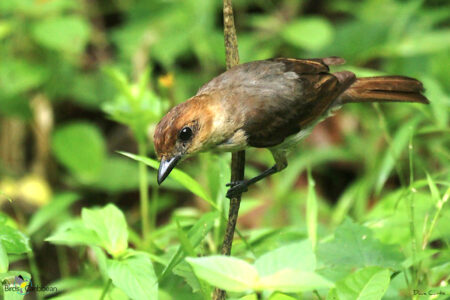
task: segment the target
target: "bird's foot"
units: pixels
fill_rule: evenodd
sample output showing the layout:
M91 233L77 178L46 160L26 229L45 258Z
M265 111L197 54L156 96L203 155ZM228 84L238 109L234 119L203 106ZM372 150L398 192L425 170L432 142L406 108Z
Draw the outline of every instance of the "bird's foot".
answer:
M244 180L240 181L238 181L227 183L226 186L230 187L227 192L226 197L230 199L239 195L240 195L248 190L248 181Z

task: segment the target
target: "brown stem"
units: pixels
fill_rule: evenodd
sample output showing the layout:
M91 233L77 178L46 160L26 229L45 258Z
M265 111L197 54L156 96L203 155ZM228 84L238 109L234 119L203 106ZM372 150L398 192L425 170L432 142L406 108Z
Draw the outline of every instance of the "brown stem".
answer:
M239 58L238 47L231 0L223 0L224 35L226 58L226 65L227 69L239 64ZM223 243L221 250L221 254L226 255L230 255L240 205L241 195L239 195L230 199L229 215ZM242 180L244 179L245 159L245 151L240 151L232 154L231 171L231 182ZM212 300L224 300L226 295L226 291L215 288Z

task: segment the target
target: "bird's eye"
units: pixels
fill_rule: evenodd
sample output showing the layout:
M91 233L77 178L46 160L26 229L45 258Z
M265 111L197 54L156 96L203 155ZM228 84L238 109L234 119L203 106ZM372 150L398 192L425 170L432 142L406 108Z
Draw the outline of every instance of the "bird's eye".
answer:
M185 127L180 131L178 136L181 141L187 141L191 138L193 133L192 132L191 128L187 127Z

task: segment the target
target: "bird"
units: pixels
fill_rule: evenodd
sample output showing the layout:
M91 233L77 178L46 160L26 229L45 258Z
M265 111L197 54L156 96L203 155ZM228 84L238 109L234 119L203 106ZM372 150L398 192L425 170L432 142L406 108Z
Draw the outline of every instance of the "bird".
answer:
M402 76L381 76L357 78L354 73L348 71L330 72L330 66L345 64L344 58L334 56L330 57L306 59L284 58L275 58L244 63L233 67L203 85L194 96L172 108L160 121L155 128L154 137L155 152L160 163L157 176L158 185L162 183L177 164L186 158L203 151L230 152L244 150L250 147L265 148L271 151L275 164L254 178L229 183L226 197L230 198L247 191L249 186L264 178L281 171L288 166L287 154L299 141L310 133L315 125L331 115L344 104L353 103L388 102L411 102L428 104L429 100L423 95L424 88L421 82L413 78Z

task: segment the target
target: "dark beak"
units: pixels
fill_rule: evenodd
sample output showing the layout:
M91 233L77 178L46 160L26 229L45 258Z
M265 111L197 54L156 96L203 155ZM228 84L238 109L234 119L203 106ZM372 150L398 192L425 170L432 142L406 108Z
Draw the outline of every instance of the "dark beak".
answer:
M175 156L173 157L168 159L162 158L160 164L158 171L158 177L157 179L159 185L163 182L173 169L181 158L181 156Z

